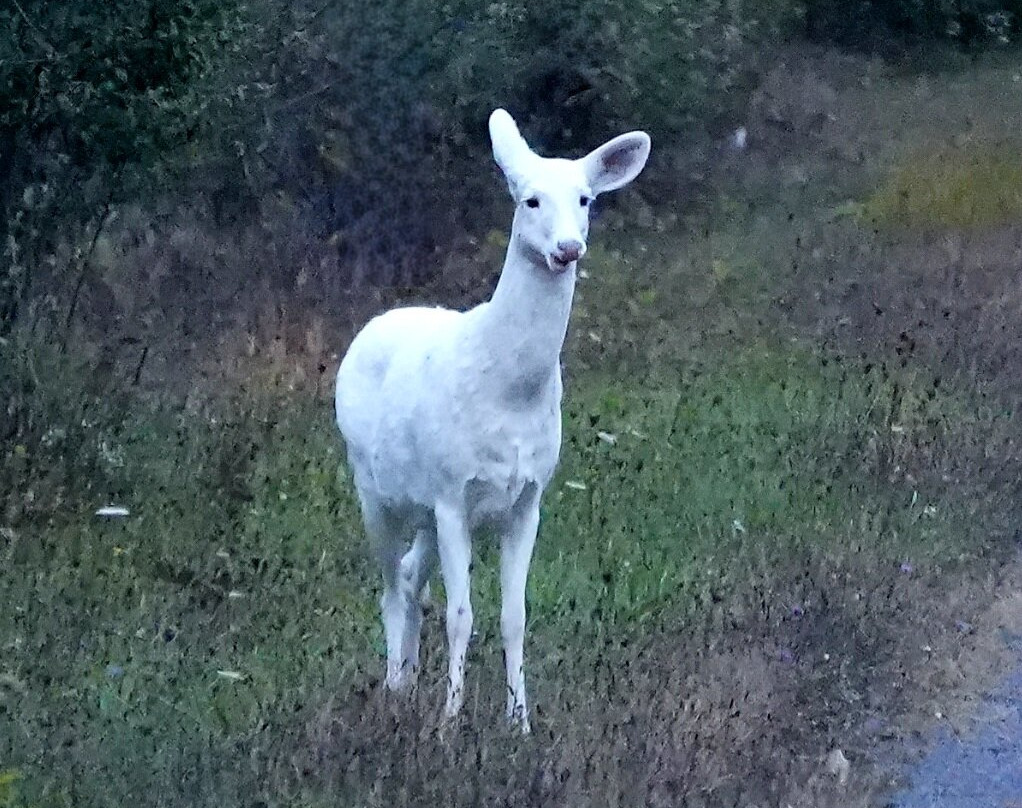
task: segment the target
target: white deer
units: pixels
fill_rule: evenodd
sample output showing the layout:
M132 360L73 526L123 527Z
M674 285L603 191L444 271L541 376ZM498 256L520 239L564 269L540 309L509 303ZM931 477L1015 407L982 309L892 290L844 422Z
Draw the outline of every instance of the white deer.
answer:
M465 312L423 307L396 308L372 319L354 339L338 370L335 405L367 531L383 568L381 608L387 649L386 686L396 690L411 684L418 670L422 608L432 570L438 557L446 593L449 672L445 717L454 718L462 705L465 659L473 622L470 589L471 536L479 526L492 525L501 539L501 629L506 670L508 719L529 732L523 658L526 580L538 528L540 499L555 470L560 448L562 383L559 358L567 328L576 278L576 262L585 254L591 202L598 194L622 187L641 173L650 152L650 138L645 132L624 133L578 160L541 158L529 148L509 113L497 108L488 120L494 156L505 176L516 207L504 267L491 299Z

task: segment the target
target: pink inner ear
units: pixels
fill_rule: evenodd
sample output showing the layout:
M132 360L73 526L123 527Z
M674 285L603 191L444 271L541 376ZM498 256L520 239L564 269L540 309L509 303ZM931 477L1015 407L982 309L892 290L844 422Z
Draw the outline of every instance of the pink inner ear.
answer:
M628 144L623 144L604 155L602 162L604 169L612 171L619 171L629 163L631 162L631 155L638 149L638 145Z

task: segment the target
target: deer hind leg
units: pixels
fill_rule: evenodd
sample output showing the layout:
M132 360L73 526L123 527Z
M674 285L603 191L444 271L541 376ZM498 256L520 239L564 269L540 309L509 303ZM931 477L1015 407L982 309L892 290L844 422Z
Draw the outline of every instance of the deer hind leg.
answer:
M404 522L370 497L361 495L362 508L365 527L380 563L383 581L383 592L380 599L381 613L387 650L386 685L390 690L400 690L408 683L408 675L402 653L408 612L407 599L401 585L401 566L402 554L408 542Z
M424 598L428 598L428 580L437 562L436 535L435 527L431 527L417 530L411 549L402 556L399 567L399 583L405 606L405 616L401 650L402 656L402 668L413 682L417 675L419 667L419 654L423 614Z

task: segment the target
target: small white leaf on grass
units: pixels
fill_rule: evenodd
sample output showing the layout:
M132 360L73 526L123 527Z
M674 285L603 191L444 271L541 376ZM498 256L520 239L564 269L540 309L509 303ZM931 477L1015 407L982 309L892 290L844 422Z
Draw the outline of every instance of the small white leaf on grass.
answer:
M123 506L111 505L107 505L96 510L95 515L103 517L125 517L129 515L129 510Z
M735 534L739 533L744 534L747 532L742 522L738 519L734 519L732 523L732 528Z
M732 138L732 144L735 149L740 151L745 149L747 145L748 132L745 126L740 126L734 131Z
M611 433L603 431L599 431L597 435L600 440L610 445L615 445L617 442L617 436Z
M228 591L227 597L230 599L239 599L245 597L245 593L240 591L234 590Z
M590 340L596 343L601 343L602 339L599 334L594 331L589 331L588 336Z
M565 482L565 487L575 490L582 491L586 490L586 485L579 481L571 480Z
M5 687L23 693L27 693L28 689L24 682L13 675L14 674L6 673L0 673L0 687Z
M844 785L847 781L850 771L850 763L841 749L834 749L829 753L826 763L828 772L832 775L837 777L839 784Z
M222 678L232 681L242 681L245 677L243 673L237 671L227 670L217 670L217 675Z
M890 428L891 433L900 434L905 432L905 427L901 425L892 425Z
M849 200L832 208L830 212L831 218L835 220L848 217L856 217L864 212L865 206L861 203L851 200Z

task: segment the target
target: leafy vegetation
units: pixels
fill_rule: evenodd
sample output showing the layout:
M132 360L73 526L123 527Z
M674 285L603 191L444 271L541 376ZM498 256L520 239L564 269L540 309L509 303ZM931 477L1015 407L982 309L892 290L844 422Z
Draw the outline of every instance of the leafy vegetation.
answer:
M488 158L484 121L494 104L508 104L540 150L578 148L640 121L660 140L701 145L734 124L772 42L804 33L845 41L905 29L920 35L973 43L1013 41L1020 17L1016 0L937 3L735 2L576 0L549 9L516 0L489 4L390 0L383 6L261 0L251 3L200 0L132 0L115 4L53 3L25 0L0 9L0 230L5 267L0 274L0 327L5 329L39 288L61 290L49 307L75 308L67 299L90 256L89 245L123 201L144 199L153 220L168 214L217 230L258 226L265 240L314 235L325 255L335 256L357 282L413 284L422 281L424 258L489 222L497 195L490 177L477 167ZM47 262L69 242L78 259ZM668 152L653 155L665 172L677 171ZM458 199L449 199L449 178L466 192Z
M228 55L239 56L248 31L242 5L195 0L138 0L108 4L56 4L28 0L6 4L0 11L0 193L0 231L5 269L0 275L0 330L6 332L20 308L33 294L33 278L42 273L34 264L68 233L97 228L112 204L133 193L147 192L166 179L179 150L191 143L208 142L213 111L228 98L232 88L223 81Z
M855 0L849 3L838 0L807 0L804 5L807 32L812 37L854 46L878 47L885 41L919 43L938 41L952 42L971 48L1007 41L1018 34L1022 20L1022 5L1016 0L880 0Z

